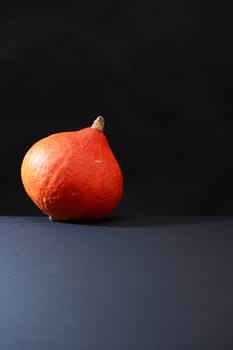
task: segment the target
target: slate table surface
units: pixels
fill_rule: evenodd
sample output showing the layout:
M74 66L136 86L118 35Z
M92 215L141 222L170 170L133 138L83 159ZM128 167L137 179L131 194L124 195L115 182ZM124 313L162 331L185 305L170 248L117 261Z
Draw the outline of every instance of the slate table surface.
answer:
M46 217L1 216L0 221L0 350L7 350L132 350L219 350L233 350L233 217L110 217L97 223L74 223L52 222Z

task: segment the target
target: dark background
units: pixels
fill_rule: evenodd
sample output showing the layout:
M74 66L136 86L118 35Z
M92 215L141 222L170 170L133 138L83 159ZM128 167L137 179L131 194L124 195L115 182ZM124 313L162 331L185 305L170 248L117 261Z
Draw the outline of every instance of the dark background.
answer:
M0 215L41 215L25 194L20 181L20 166L25 152L37 140L54 132L79 129L90 125L95 117L101 114L106 118L106 134L125 176L125 195L116 212L121 215L231 215L233 211L233 128L232 124L233 32L232 16L227 2L223 2L170 1L151 2L105 1L83 1L56 3L33 2L29 4L20 3L2 8L0 14L0 87L1 121L0 153L1 161L0 184L1 198Z

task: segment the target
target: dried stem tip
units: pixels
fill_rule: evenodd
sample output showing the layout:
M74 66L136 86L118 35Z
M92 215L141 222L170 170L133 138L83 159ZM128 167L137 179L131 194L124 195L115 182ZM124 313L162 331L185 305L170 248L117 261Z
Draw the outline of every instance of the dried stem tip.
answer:
M99 131L103 131L104 129L105 120L104 119L102 116L98 116L94 121L91 127Z

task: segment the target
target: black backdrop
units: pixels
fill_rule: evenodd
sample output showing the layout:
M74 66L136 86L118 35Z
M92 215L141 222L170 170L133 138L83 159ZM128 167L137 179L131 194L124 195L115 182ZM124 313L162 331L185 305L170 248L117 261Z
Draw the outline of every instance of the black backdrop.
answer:
M233 130L231 119L233 110L232 101L233 24L227 3L201 3L194 1L158 1L130 2L126 0L114 3L107 1L83 1L56 3L31 2L30 4L20 3L2 8L0 14L1 37L0 46L1 131L0 144L1 167L0 178L1 201L0 214L5 215L17 214L22 215L40 214L25 194L20 181L20 165L24 154L33 142L51 133L64 130L73 130L88 126L99 113L106 118L106 134L125 175L125 195L116 212L121 215L158 215L220 215L233 213Z

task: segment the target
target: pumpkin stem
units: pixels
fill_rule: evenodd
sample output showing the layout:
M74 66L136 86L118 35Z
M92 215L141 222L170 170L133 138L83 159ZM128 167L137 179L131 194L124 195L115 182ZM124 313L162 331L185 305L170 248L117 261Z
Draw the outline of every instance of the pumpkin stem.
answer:
M105 120L102 116L98 116L94 121L91 127L99 131L103 131L104 129Z

